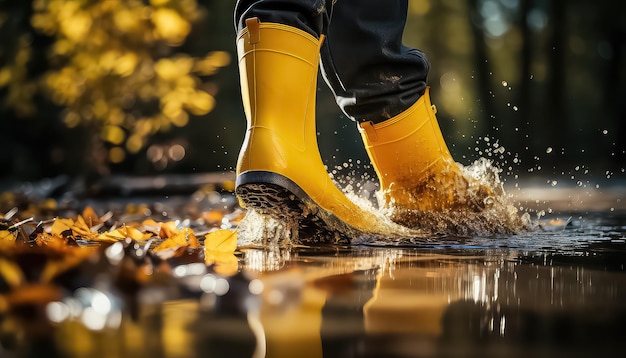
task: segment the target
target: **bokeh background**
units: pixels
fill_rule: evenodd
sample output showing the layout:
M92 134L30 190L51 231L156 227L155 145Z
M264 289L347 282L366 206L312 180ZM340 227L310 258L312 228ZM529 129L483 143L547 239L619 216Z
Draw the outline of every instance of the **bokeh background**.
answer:
M0 181L4 183L25 182L58 177L78 179L90 184L110 175L149 176L168 174L232 173L246 126L240 99L232 11L236 0L0 0ZM492 160L505 180L535 180L546 185L589 186L622 181L626 162L626 2L609 0L409 0L410 12L405 35L405 44L425 50L433 65L429 80L440 123L454 158L465 166L482 157ZM330 168L345 164L357 171L370 171L355 125L342 115L325 85L320 78L317 103L320 151Z

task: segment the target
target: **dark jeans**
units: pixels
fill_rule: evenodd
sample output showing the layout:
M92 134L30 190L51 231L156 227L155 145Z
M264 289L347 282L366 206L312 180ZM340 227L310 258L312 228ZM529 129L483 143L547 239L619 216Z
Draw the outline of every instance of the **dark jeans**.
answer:
M321 69L325 80L333 92L338 105L349 118L356 121L370 121L378 123L397 115L415 103L424 92L430 65L424 53L419 50L407 47L402 44L402 36L407 17L408 0L311 0L238 0L234 12L237 32L241 31L247 18L257 17L263 22L281 23L298 28L318 37L323 33L326 37L321 53Z

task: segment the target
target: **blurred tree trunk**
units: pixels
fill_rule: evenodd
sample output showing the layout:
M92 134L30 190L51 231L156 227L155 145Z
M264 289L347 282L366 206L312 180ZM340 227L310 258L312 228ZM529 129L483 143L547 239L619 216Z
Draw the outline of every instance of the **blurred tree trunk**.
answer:
M606 40L608 54L602 80L602 90L603 94L601 103L604 126L609 130L608 136L603 136L603 153L609 153L609 157L614 160L612 170L619 170L626 165L626 104L623 99L626 98L626 88L623 81L626 77L626 72L624 67L626 43L626 27L623 23L617 27L612 26L604 30L602 35ZM621 2L618 9L605 9L601 17L605 22L608 18L610 24L619 24L620 18L626 8Z
M615 133L612 137L615 141L615 145L614 149L616 158L616 170L623 169L626 164L626 102L622 99L626 98L626 88L623 81L626 76L626 72L624 66L626 60L625 56L626 42L626 29L616 29L610 36L613 55L609 64L605 84L605 97L608 102L608 107L610 111L610 122L615 124Z
M481 122L485 123L490 137L495 137L497 128L495 108L493 101L493 89L491 85L490 80L492 73L488 57L487 47L485 39L485 35L482 26L483 20L478 8L479 7L478 0L470 0L468 3L470 27L472 31L474 46L474 54L476 70L477 84L477 98L482 105L483 118L478 118Z
M532 40L532 36L528 22L528 17L533 5L533 0L520 0L519 26L521 37L520 69L519 90L518 100L519 106L519 110L514 117L514 123L512 123L513 131L508 132L512 134L509 139L515 153L519 153L523 162L527 162L528 156L528 151L523 150L525 144L523 138L518 133L526 133L522 129L527 127L532 117L533 108L531 98L531 84Z
M564 60L565 47L567 43L566 34L566 10L564 2L556 1L550 1L548 8L548 17L551 21L547 52L548 54L548 70L546 103L542 106L546 112L546 120L544 125L537 123L531 128L546 128L546 132L544 144L553 148L556 154L561 153L562 149L566 147L570 138L570 134L568 130L571 126L568 122L565 100L565 94L567 87L565 72L566 64ZM545 148L534 148L537 150L542 150ZM551 156L551 158L557 158L557 156ZM548 163L552 166L556 163Z

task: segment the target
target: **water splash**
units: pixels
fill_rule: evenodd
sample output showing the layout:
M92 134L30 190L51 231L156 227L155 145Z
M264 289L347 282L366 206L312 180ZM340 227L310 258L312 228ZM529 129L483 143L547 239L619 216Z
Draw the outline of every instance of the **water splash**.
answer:
M490 160L481 158L468 167L457 163L463 179L451 181L448 186L442 183L438 182L433 185L436 191L438 187L453 191L450 196L455 198L450 208L439 208L435 210L422 210L398 206L384 198L384 193L378 191L376 195L379 205L368 207L363 201L359 202L360 206L377 212L377 216L390 219L404 227L413 230L418 230L424 235L428 235L432 237L451 236L489 236L505 234L519 234L533 229L534 225L528 213L522 212L515 207L510 196L506 193L499 175L501 170L493 166ZM399 237L402 233L390 232L390 237ZM356 195L349 193L354 202ZM424 195L433 195L431 192Z
M269 215L266 215L257 210L252 209L248 209L245 216L238 225L238 246L257 246L262 247L264 246L289 245L297 239L295 232L297 223L292 220L280 220Z
M467 237L492 237L529 232L535 228L529 213L520 211L513 203L512 198L505 192L500 176L501 170L493 166L490 160L482 158L467 167L457 163L462 180L455 179L455 185L446 187L446 190L453 190L454 204L448 208L438 208L434 210L419 210L391 205L383 199L383 193L372 182L373 178L365 174L358 177L352 165L340 166L331 172L337 186L342 188L347 197L364 210L372 214L376 222L370 223L375 235L333 227L332 223L320 223L327 226L321 228L302 224L310 213L304 211L301 216L285 216L277 219L253 209L249 210L238 226L240 245L265 247L278 246L308 245L314 243L344 243L394 246L401 245L418 246L452 238ZM446 186L440 182L434 189Z

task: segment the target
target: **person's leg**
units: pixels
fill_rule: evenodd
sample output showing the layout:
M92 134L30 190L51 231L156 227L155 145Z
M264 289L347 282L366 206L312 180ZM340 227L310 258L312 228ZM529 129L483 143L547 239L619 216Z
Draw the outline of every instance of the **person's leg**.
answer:
M424 53L419 50L406 47L401 42L407 15L408 0L369 1L355 0L337 0L327 32L328 38L322 50L322 70L326 81L333 91L338 104L347 116L357 122L368 154L379 178L383 200L382 205L391 210L391 215L394 220L404 224L402 214L405 210L436 211L464 207L474 208L476 196L468 190L468 184L451 156L441 132L430 101L427 80L430 65Z
M238 0L235 6L234 13L234 20L237 33L240 33L246 26L245 21L250 18L257 18L262 22L277 23L286 25L306 32L317 38L321 35L325 17L327 17L327 3L331 2L327 0Z
M327 38L322 49L322 71L325 80L333 92L339 106L348 117L357 122L371 121L377 123L384 121L404 111L417 101L424 92L430 65L424 53L419 50L407 47L402 44L402 36L407 16L407 0L366 1L360 0L338 0L332 10L330 21L326 30Z
M235 10L238 31L237 44L242 99L247 121L247 130L237 163L236 192L242 206L284 220L296 221L297 229L307 237L300 238L315 241L348 241L363 235L370 236L379 229L374 215L362 209L346 197L331 179L321 158L317 144L315 120L315 106L320 44L317 31L321 31L325 10L323 1L285 1L267 0L263 1L239 1Z

